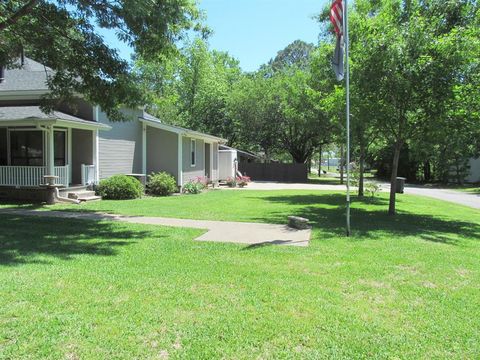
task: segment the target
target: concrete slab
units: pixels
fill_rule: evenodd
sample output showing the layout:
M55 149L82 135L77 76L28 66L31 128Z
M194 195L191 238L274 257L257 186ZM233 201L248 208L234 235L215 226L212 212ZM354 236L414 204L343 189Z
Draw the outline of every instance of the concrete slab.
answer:
M311 234L311 229L299 230L290 228L286 225L268 224L262 223L230 222L203 220L179 219L175 218L153 217L126 216L101 213L72 212L64 211L44 211L20 209L1 209L0 213L28 216L67 218L91 220L102 221L100 220L118 221L141 224L194 228L207 230L207 232L194 240L205 241L236 243L254 246L275 245L308 246Z

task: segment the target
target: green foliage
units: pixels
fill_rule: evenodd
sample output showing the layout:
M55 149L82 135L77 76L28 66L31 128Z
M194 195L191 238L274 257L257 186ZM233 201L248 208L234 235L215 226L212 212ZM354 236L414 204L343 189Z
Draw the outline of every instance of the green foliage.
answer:
M235 121L230 117L227 107L227 100L232 86L240 77L241 72L238 61L226 53L217 51L209 51L207 44L202 39L197 39L190 43L187 43L181 51L174 56L162 61L151 61L141 58L136 61L136 71L151 104L147 109L152 113L157 115L166 122L183 126L224 137L232 144L237 140L238 133Z
M154 195L163 196L167 196L172 194L178 191L178 187L175 178L171 174L164 172L160 172L154 173L148 176L147 189L150 194Z
M187 29L203 30L198 21L201 16L193 0L145 0L118 2L99 0L94 2L74 0L58 1L34 0L12 0L0 2L0 64L14 65L22 47L26 54L54 70L48 82L51 92L44 100L44 108L51 109L60 101L69 99L78 94L84 95L87 100L100 105L111 118L124 119L118 110L121 105L132 107L144 104L144 99L128 62L119 58L117 51L107 46L97 28L105 29L115 32L119 41L123 42L132 47L136 55L151 59L161 58L174 52L176 42L183 38Z
M274 72L280 71L289 70L294 67L301 69L307 69L310 64L310 56L315 47L313 44L307 43L301 40L295 40L284 49L279 51L275 57L270 61L268 65L272 70Z
M369 195L370 193L370 197L373 198L376 196L377 196L381 189L381 186L377 183L369 181L365 183L365 190Z
M187 194L197 194L201 193L204 189L206 189L208 181L205 178L201 177L197 177L197 178L189 180L183 187L183 192Z
M100 196L105 199L118 200L123 200L140 198L142 195L144 190L142 184L136 179L130 176L122 175L115 175L107 179L102 180L99 184L96 189L96 193Z

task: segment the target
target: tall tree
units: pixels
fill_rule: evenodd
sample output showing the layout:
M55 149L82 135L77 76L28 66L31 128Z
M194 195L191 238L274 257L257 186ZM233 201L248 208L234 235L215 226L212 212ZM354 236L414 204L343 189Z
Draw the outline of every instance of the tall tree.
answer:
M435 0L429 1L410 0L366 1L359 0L355 3L356 11L363 19L362 26L358 27L359 34L353 37L361 44L355 47L356 53L352 53L352 61L362 76L358 94L376 106L370 110L375 112L375 121L377 127L393 146L394 154L392 163L389 214L395 214L395 202L396 180L400 154L405 144L418 136L425 130L434 128L438 118L446 114L448 101L452 98L455 85L463 76L462 68L472 59L466 56L465 47L474 39L468 36L470 26L464 27L472 17L469 12L476 12L474 2L466 1L453 3L449 2L448 10L441 10L440 2ZM455 16L451 17L452 5L455 10ZM460 28L463 36L458 36ZM353 77L359 75L354 72Z
M284 49L280 50L274 58L268 64L274 72L292 68L292 67L296 67L302 69L307 69L310 63L310 56L315 48L313 44L305 42L301 40L295 40Z
M226 53L217 51L210 51L206 42L199 38L190 43L186 43L179 53L164 60L157 61L138 59L136 63L136 70L141 81L142 87L147 94L150 103L149 110L166 122L189 127L197 130L216 134L226 138L231 145L237 141L238 127L229 114L227 107L228 98L233 86L241 77L241 72L238 61Z
M231 116L240 126L239 132L240 136L236 143L247 149L254 151L260 151L264 153L266 161L270 161L272 155L280 146L280 125L283 121L283 116L280 106L280 98L278 90L278 82L276 78L266 77L264 73L260 72L259 73L245 76L234 85L228 101L228 108Z

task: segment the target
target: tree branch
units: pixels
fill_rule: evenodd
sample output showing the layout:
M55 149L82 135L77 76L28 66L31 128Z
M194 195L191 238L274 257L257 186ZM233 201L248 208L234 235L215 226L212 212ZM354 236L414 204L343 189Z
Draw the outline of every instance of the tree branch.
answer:
M4 21L0 23L0 32L6 29L8 26L13 25L22 17L28 14L33 8L36 4L38 0L30 0L16 12L9 17L9 18Z

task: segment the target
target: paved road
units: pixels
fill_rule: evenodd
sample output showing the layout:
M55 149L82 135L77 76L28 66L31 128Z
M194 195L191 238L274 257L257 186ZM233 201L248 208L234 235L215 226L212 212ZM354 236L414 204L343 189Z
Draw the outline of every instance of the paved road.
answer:
M250 246L277 245L308 246L311 234L311 230L297 230L284 225L259 223L231 222L183 219L156 217L127 216L99 213L76 212L60 211L41 211L21 209L1 209L0 213L17 215L81 219L98 221L102 220L117 221L142 224L203 229L208 231L194 240L201 241L226 242L245 244Z
M411 194L416 195L425 196L446 201L459 204L478 209L480 209L480 194L476 194L466 193L459 191L444 189L437 189L413 186L408 186L404 189L406 194Z

